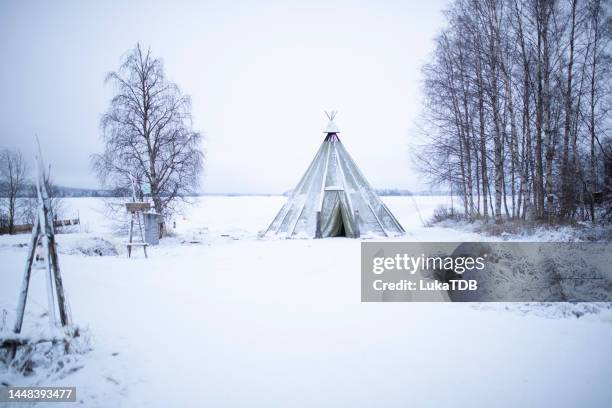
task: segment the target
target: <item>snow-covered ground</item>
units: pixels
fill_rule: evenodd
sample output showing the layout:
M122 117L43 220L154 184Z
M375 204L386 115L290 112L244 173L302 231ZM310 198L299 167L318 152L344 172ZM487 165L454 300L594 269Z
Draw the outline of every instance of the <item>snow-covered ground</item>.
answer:
M516 312L496 306L476 307L466 304L360 303L360 242L352 239L300 240L258 239L257 233L268 226L285 197L203 197L176 220L175 236L150 249L148 260L138 250L132 260L125 257L124 237L112 236L99 199L67 199L68 210L80 213L83 232L59 235L60 262L75 323L89 328L93 350L79 358L78 370L67 377L25 378L0 371L0 382L17 385L41 381L45 385L77 386L78 400L88 407L287 407L390 407L423 406L516 407L521 406L590 407L612 407L612 315L607 311L578 318ZM405 228L407 241L470 241L486 239L476 233L441 227L426 228L422 224L447 197L387 197L383 199ZM25 259L26 235L0 237L0 328L2 324L2 309L6 309L6 326L11 327ZM47 308L42 270L35 270L28 307L26 331L45 321L40 316ZM88 251L101 238L116 247L118 256L98 256Z

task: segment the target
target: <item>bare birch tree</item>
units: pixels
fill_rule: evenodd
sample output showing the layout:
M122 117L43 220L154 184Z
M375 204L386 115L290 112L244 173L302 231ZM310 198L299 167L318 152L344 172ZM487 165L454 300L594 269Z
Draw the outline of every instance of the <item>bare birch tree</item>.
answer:
M27 183L27 173L28 169L25 161L20 151L6 149L0 152L0 195L3 199L7 217L7 224L9 233L13 235L16 220L20 206L19 198L24 194Z
M468 219L493 217L498 223L504 218L534 219L551 222L596 218L595 203L602 197L605 154L602 142L609 136L612 125L612 86L611 80L612 6L610 0L454 0L446 12L448 23L435 40L435 51L431 60L423 69L425 102L420 124L424 141L416 156L419 167L434 183L445 184L463 196L464 214Z
M171 214L177 200L196 191L202 171L204 158L201 146L202 135L192 129L191 102L189 96L182 94L178 86L167 80L161 60L153 56L150 50L144 50L138 45L124 57L120 70L107 74L106 81L116 89L109 108L102 118L101 123L104 152L92 157L93 167L103 185L119 191L131 191L131 185L134 181L140 194L145 183L149 185L151 197L156 211L165 216Z

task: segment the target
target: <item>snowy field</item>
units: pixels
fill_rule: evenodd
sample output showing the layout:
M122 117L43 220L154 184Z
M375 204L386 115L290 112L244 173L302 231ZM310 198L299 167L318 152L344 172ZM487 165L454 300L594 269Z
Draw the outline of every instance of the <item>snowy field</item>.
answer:
M612 314L605 312L577 317L563 317L555 307L547 314L521 313L514 308L476 306L465 304L360 303L360 242L342 237L323 240L282 240L258 239L258 232L265 229L283 203L286 197L202 197L176 221L175 235L150 249L148 260L137 249L134 258L127 260L123 243L127 238L112 235L109 223L101 214L102 200L88 198L67 200L67 217L79 213L82 223L80 232L59 235L60 262L74 322L89 329L93 349L75 362L75 372L68 376L20 377L0 372L0 382L12 385L31 384L76 386L78 399L85 407L448 407L452 406L479 407L612 407ZM471 232L438 227L427 228L422 224L447 197L387 197L383 199L407 231L406 241L478 241L486 238ZM27 235L0 236L0 327L11 328L25 259ZM45 324L46 296L42 269L34 271L24 332ZM110 256L86 256L97 238L108 240L119 254Z

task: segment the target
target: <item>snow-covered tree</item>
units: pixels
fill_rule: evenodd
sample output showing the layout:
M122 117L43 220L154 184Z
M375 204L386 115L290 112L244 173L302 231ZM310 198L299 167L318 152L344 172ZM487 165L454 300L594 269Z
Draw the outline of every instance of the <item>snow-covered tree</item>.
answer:
M93 166L102 184L107 187L124 191L131 191L132 181L139 190L147 183L150 187L150 194L156 211L165 216L171 213L177 200L193 192L198 188L204 160L201 144L203 136L192 129L191 102L189 96L182 94L178 86L165 78L162 60L153 57L150 50L144 51L139 44L124 57L120 69L107 75L106 82L114 85L115 93L107 112L103 115L101 123L104 152L92 157Z

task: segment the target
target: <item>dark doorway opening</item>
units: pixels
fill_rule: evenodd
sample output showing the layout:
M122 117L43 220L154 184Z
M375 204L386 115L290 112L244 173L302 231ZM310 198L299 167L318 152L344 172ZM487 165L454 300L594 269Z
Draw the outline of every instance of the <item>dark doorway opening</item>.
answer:
M346 232L344 226L343 218L341 217L340 225L335 236L336 237L346 237Z
M334 226L330 232L329 237L347 237L347 234L344 222L344 216L341 205L338 205L336 210L333 215L334 222Z

